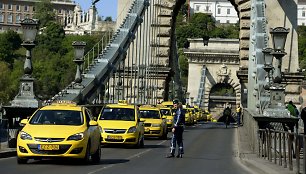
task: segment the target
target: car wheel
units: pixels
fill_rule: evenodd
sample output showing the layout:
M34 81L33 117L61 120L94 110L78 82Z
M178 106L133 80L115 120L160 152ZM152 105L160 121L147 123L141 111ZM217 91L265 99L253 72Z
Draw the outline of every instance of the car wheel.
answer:
M92 159L93 163L99 163L101 158L101 148L99 144L97 151L96 149L96 152L92 155Z
M90 155L91 157L90 152L90 143L88 142L86 150L85 155L83 159L83 162L87 164L90 162Z
M24 158L21 158L17 157L17 163L20 164L26 164L28 160L29 159Z

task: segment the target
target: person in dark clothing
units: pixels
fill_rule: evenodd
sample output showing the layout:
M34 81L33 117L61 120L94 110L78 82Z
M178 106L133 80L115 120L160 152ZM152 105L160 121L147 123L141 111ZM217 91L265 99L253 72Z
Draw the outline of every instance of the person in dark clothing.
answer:
M301 114L300 114L302 121L303 119L304 129L304 135L306 135L306 107L305 107L301 110Z
M223 112L224 122L226 126L226 129L229 124L230 124L231 110L229 107L226 107Z
M183 136L185 121L185 114L182 108L182 103L180 103L176 101L174 101L173 104L174 109L176 109L176 111L174 117L174 121L173 119L174 125L172 131L173 133L170 146L170 153L167 157L167 158L171 158L174 157L176 148L176 144L177 144L179 148L178 151L177 158L182 158L183 153L184 155L183 140Z

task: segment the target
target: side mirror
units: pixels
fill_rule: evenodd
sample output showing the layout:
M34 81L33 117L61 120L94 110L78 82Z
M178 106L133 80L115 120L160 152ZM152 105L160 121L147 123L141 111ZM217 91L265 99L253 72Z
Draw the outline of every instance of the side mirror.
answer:
M97 121L90 120L92 121L89 122L89 126L97 126L98 125Z
M22 119L20 123L20 126L24 126L28 123L28 119Z

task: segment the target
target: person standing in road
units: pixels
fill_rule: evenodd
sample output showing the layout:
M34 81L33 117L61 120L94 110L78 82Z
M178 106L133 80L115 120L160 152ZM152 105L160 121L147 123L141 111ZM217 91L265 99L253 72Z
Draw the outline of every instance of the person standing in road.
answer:
M183 140L183 135L185 120L185 114L182 108L182 103L181 103L176 100L174 101L173 102L173 108L176 109L173 122L174 122L174 125L172 129L172 133L173 133L170 146L170 153L167 157L167 158L171 158L174 157L175 153L176 145L177 144L179 148L178 151L177 158L182 158L183 153L184 155Z
M240 126L241 122L240 124L241 116L241 108L239 104L236 109L237 119L237 125Z

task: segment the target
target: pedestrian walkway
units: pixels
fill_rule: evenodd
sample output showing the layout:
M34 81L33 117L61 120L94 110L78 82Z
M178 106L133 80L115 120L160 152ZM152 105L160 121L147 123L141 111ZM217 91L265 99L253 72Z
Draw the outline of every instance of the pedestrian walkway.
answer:
M297 172L295 170L291 171L290 172L289 168L284 168L284 167L264 159L258 157L257 154L253 153L250 148L248 144L246 136L247 137L248 135L244 132L242 131L241 127L238 127L237 132L238 130L238 151L241 162L247 167L256 173L261 174L293 174Z
M8 148L8 146L7 142L2 142L0 148L0 158L4 158L9 157L16 156L16 148Z

